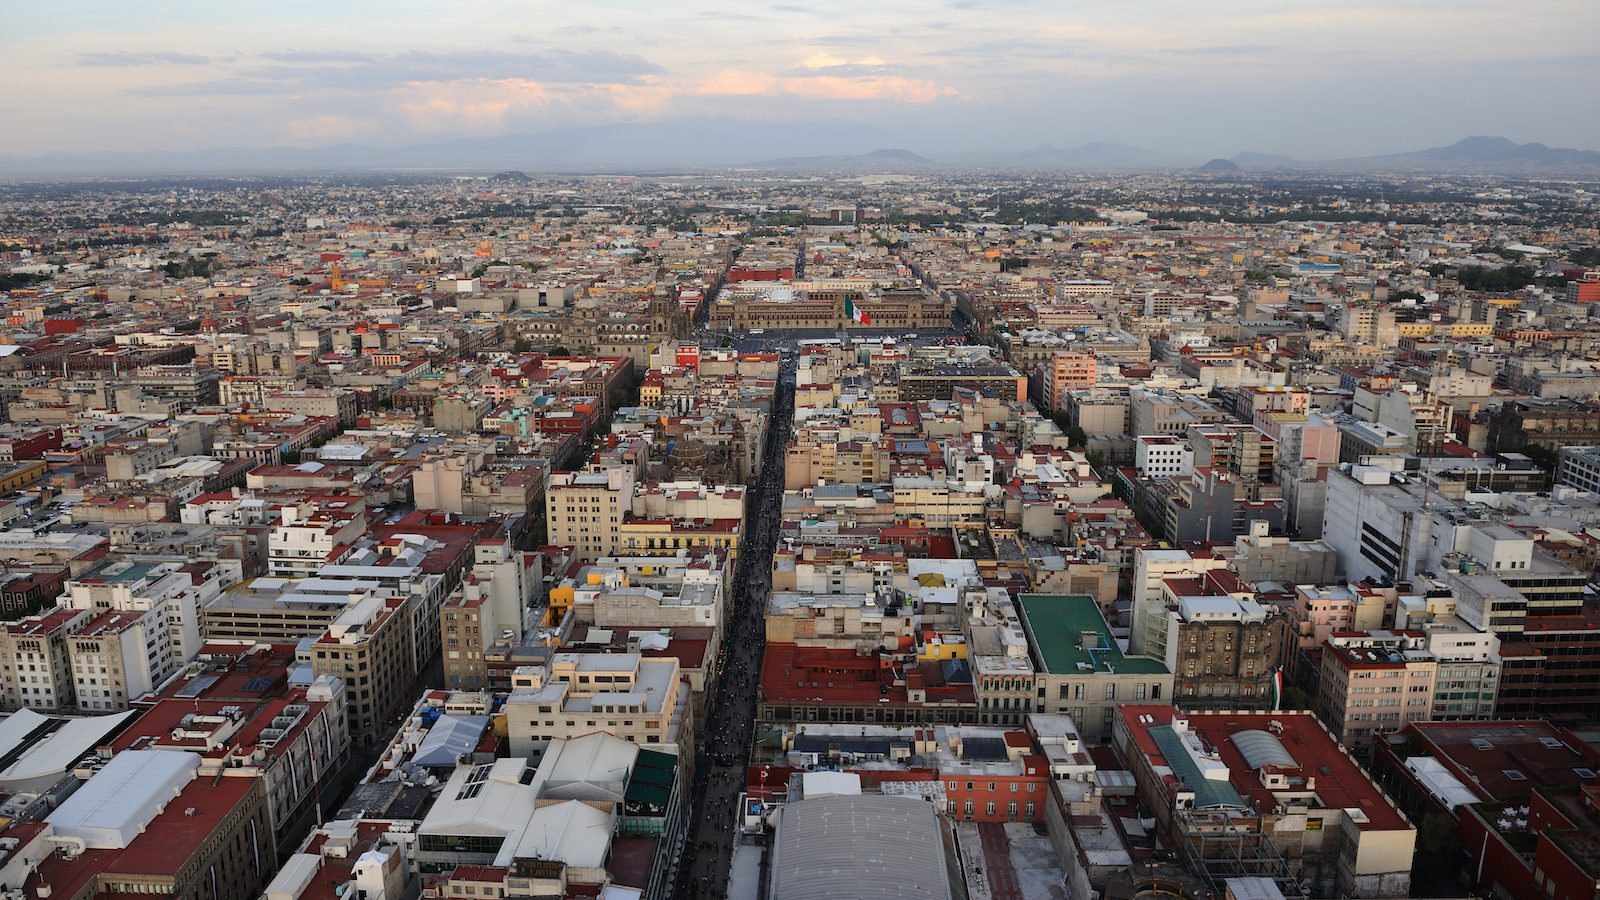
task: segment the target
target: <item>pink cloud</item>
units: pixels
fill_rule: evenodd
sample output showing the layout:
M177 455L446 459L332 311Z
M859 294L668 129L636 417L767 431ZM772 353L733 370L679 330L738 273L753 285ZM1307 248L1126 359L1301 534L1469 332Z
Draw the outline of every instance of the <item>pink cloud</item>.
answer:
M785 91L792 94L817 99L846 100L897 100L916 103L928 103L940 98L961 96L954 88L940 85L930 80L908 78L900 76L870 76L856 77L834 76L817 76L813 77L784 79L783 86Z

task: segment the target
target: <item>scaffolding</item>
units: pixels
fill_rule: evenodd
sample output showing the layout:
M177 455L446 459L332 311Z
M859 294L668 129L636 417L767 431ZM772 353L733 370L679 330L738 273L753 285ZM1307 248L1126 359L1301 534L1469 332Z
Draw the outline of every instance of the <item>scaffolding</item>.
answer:
M1187 811L1179 814L1178 829L1181 836L1181 852L1189 869L1204 876L1219 896L1226 895L1225 879L1243 877L1263 877L1273 879L1286 898L1309 897L1309 892L1290 868L1288 861L1273 844L1270 837L1261 830L1259 817L1235 811Z

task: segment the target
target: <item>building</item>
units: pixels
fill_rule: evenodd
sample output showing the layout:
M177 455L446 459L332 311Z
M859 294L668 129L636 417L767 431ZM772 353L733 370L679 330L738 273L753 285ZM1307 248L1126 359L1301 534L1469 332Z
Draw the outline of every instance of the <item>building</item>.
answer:
M416 829L415 864L423 874L450 872L464 884L477 883L468 895L460 884L446 890L446 897L485 896L483 883L488 882L487 896L518 897L597 896L607 884L632 886L659 897L684 824L682 810L686 773L674 755L638 746L611 735L597 733L582 738L553 740L537 764L516 756L456 769ZM625 859L641 859L641 871L624 875L618 869Z
M25 708L42 711L72 710L77 705L68 639L94 616L88 609L58 608L51 611L6 624L0 632L0 688L4 688L4 706L12 709Z
M74 630L67 642L77 707L87 711L125 710L132 701L156 688L197 654L201 644L200 607L221 591L224 570L214 564L142 563L115 561L68 582L62 606L91 611L92 617Z
M615 554L621 542L621 523L632 510L634 493L634 474L632 469L612 468L602 472L552 472L544 495L549 544L572 547L579 558L592 559Z
M1592 493L1600 493L1600 446L1568 446L1560 448L1555 476L1556 483Z
M1179 549L1139 548L1134 551L1132 582L1130 649L1136 655L1165 658L1168 632L1168 607L1163 585L1168 579L1197 577L1209 571L1226 567L1227 560L1215 554Z
M1041 698L1036 711L1070 716L1085 739L1104 742L1111 737L1117 707L1127 703L1172 702L1173 675L1161 659L1124 655L1111 633L1097 602L1090 596L1023 594L1020 598L1021 623L1029 641L1037 689Z
M1096 383L1098 371L1098 359L1094 354L1059 351L1052 354L1043 370L1045 374L1044 397L1047 409L1053 412L1063 410L1069 391L1092 389Z
M689 699L676 658L647 659L636 653L587 653L557 652L545 667L524 667L513 674L512 690L505 703L506 724L512 755L537 759L552 740L605 732L653 749L678 754L693 733Z
M340 678L346 686L349 733L354 744L369 747L386 741L394 717L403 711L417 672L406 599L399 597L366 596L340 612L324 632L303 651L309 658L314 675Z
M203 663L201 673L138 705L139 716L110 743L114 752L135 748L189 751L201 757L200 777L253 777L262 780L269 831L281 855L290 852L319 818L316 805L342 789L337 779L350 754L344 682L324 675L306 687L288 685L286 665L293 659L268 653L244 653L227 664ZM244 685L257 685L254 704L205 696L218 682L241 675L248 677Z
M1317 698L1332 733L1344 744L1360 752L1367 752L1378 734L1397 730L1405 723L1431 719L1438 665L1437 659L1426 649L1425 635L1416 631L1354 631L1333 633L1324 645L1320 660L1320 682Z
M1600 769L1600 749L1572 731L1541 721L1415 722L1375 745L1372 763L1374 776L1413 820L1445 833L1443 866L1481 895L1545 900L1552 878L1559 896L1587 896L1596 875L1591 869L1575 873L1569 851L1575 841L1589 841L1600 821L1577 820L1587 834L1573 834L1571 812L1557 816L1534 812L1535 807L1551 803L1558 811L1595 785L1595 772Z
M201 757L187 750L125 750L115 755L46 818L48 853L19 886L30 900L86 900L95 896L149 894L229 900L256 900L278 866L262 779L254 777L200 777Z
M475 545L475 564L471 573L464 578L460 589L449 597L440 608L439 619L445 686L454 689L478 689L486 686L488 676L486 650L496 644L519 644L535 622L534 603L542 583L542 562L539 553L514 550L510 539L486 540Z
M1175 681L1172 702L1185 709L1269 709L1275 701L1274 685L1286 634L1285 618L1277 607L1258 603L1253 591L1228 570L1212 570L1197 578L1167 580L1162 587L1168 599L1168 632L1165 644L1165 662Z
M1144 435L1136 438L1134 443L1135 455L1134 464L1141 477L1150 478L1169 476L1190 476L1194 474L1195 456L1188 442L1181 438L1168 435Z
M1311 713L1295 711L1252 713L1225 711L1184 714L1170 706L1129 704L1117 711L1115 747L1133 772L1139 798L1154 814L1157 829L1168 836L1188 869L1201 873L1218 889L1226 878L1244 875L1272 878L1289 897L1308 889L1313 896L1411 897L1411 872L1417 832L1413 825Z
M953 873L962 871L951 831L930 803L917 798L860 794L822 796L783 804L778 808L770 853L771 885L767 896L776 900L807 900L858 895L862 885L874 885L874 895L885 900L950 900L965 895L952 885Z

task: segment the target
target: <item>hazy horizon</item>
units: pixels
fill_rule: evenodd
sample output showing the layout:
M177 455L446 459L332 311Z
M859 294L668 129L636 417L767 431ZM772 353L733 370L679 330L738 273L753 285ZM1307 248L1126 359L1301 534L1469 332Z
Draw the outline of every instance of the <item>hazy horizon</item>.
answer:
M1600 148L1600 96L1570 87L1591 82L1600 57L1586 37L1600 21L1600 4L1538 0L1512 7L1492 3L1310 4L1148 2L1112 5L1009 2L759 4L726 9L695 1L663 8L611 1L574 5L471 2L448 8L418 0L235 8L184 2L130 6L94 0L74 5L72 17L34 4L9 8L0 71L12 89L0 104L9 125L0 155L357 145L391 147L594 125L725 120L767 123L835 121L899 139L838 147L840 153L898 145L927 155L1115 142L1201 158L1254 151L1314 160L1391 153L1452 143L1467 135L1496 135L1558 147Z

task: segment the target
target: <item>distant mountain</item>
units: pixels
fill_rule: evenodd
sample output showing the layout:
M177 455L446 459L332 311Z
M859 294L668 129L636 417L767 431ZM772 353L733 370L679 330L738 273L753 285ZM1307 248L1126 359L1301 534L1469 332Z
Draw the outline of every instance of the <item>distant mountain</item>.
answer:
M867 157L889 160L896 160L926 164L931 164L932 160L906 149L898 148L881 148L867 153Z
M1237 154L1231 158L1234 163L1246 168L1278 168L1296 165L1296 160L1291 156L1279 154L1272 154L1246 151Z
M926 169L940 166L937 162L907 149L897 148L882 148L864 154L842 155L794 156L759 161L749 165L760 168L795 169L833 171L866 171L895 172Z
M54 153L31 157L0 158L0 175L59 176L121 174L237 174L348 170L469 170L545 172L552 171L648 171L748 164L752 160L830 154L844 137L867 146L893 147L904 136L889 128L842 120L813 120L776 123L721 119L689 119L666 122L633 123L560 128L537 133L467 138L397 147L345 144L311 148L218 148L184 151L121 151Z
M505 171L489 177L489 181L495 183L529 183L534 179L524 172L517 170Z
M1233 160L1222 158L1214 158L1197 167L1195 171L1210 173L1231 173L1238 172L1241 167Z
M1038 169L1140 169L1185 168L1195 165L1199 160L1117 143L1093 142L1076 147L1060 148L1046 143L1024 151L950 154L941 154L938 159L962 165Z
M1505 137L1493 136L1472 136L1447 146L1385 156L1371 157L1346 161L1374 165L1392 165L1405 167L1450 166L1495 167L1600 167L1600 152L1567 148L1552 148L1540 143L1519 144Z

